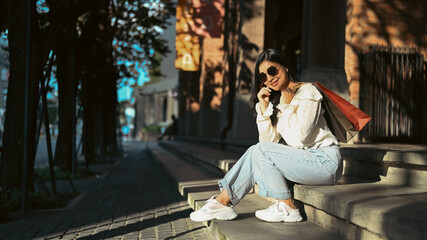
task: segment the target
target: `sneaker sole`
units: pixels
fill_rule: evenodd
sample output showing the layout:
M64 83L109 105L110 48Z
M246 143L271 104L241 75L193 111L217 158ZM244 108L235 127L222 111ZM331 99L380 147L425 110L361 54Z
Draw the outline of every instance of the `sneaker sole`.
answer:
M266 218L265 218L261 215L256 212L255 211L255 216L259 219L266 222L281 222L284 220L274 220Z
M288 223L299 222L303 221L303 218L302 217L296 220L291 221L287 221L283 220L283 222Z
M297 222L301 222L303 220L302 217L301 217L296 220L277 219L269 219L264 217L256 212L255 215L257 218L263 221L268 222L276 222L274 223L281 222L290 223Z
M231 212L225 216L215 217L215 219L220 220L231 220L235 219L238 215L233 211L229 211Z
M190 215L190 219L193 221L198 222L202 222L214 220L231 220L235 219L238 215L233 211L235 210L230 210L230 211L223 213L217 213L213 214L206 218L200 218L194 217L191 213Z

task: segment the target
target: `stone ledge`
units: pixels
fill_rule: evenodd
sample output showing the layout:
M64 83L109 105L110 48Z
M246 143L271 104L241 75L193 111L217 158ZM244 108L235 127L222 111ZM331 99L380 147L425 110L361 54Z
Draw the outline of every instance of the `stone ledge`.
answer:
M223 173L227 173L238 159L241 155L239 153L218 149L211 147L203 146L195 144L189 144L184 142L178 141L169 142L167 141L159 142L159 145L173 151L177 152L186 156L192 158L216 169L220 169Z
M387 144L341 144L340 149L344 158L354 160L375 162L393 164L396 166L407 167L411 166L415 168L423 168L423 167L427 170L427 145L421 145Z
M378 181L387 181L387 182L401 185L412 186L423 188L427 188L426 184L427 180L427 170L423 169L419 169L410 167L397 166L384 162L380 162L359 160L349 159L344 156L344 175L348 175L365 178Z
M425 189L398 185L382 182L375 182L371 183L361 182L357 179L353 177L353 184L351 179L346 179L347 183L342 185L320 186L294 185L295 199L304 202L311 210L312 214L307 214L309 219L321 225L332 229L338 232L342 232L340 229L344 228L353 229L355 232L346 232L346 236L352 239L358 239L349 236L357 236L359 229L365 229L381 238L390 239L421 239L427 236L427 199L427 190ZM342 220L340 224L328 224L327 222L332 220L316 218L314 212L318 213L323 212L329 215L334 219Z
M341 144L340 149L344 159L344 174L376 180L384 180L396 184L420 187L426 188L427 176L427 146L421 145L387 144Z

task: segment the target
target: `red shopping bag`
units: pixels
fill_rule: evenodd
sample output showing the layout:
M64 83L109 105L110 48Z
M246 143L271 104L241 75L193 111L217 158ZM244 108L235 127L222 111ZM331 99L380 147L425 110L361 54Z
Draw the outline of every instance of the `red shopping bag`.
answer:
M315 85L324 97L322 102L325 108L325 117L331 130L340 142L347 142L351 140L372 118L349 102L344 99L334 92L316 81Z

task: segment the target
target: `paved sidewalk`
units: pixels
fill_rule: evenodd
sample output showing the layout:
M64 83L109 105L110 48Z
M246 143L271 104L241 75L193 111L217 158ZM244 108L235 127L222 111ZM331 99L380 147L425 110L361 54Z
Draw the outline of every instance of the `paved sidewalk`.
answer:
M188 217L192 210L158 166L148 154L144 143L138 142L124 144L128 155L120 159L117 163L108 167L106 172L100 178L77 181L76 186L77 190L85 189L67 208L47 211L34 211L16 219L0 225L0 239L211 239L203 223L194 223Z

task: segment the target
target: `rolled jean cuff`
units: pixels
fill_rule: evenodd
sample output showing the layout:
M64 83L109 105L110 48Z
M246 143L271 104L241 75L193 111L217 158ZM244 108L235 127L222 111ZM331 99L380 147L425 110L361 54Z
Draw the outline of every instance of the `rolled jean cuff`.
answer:
M278 192L274 192L270 191L260 188L258 194L264 197L267 197L279 199L288 199L292 197L291 192L291 191Z
M232 205L236 205L241 201L236 196L229 186L228 182L224 179L220 180L218 183L221 193L224 190L226 190L227 193L229 198Z

